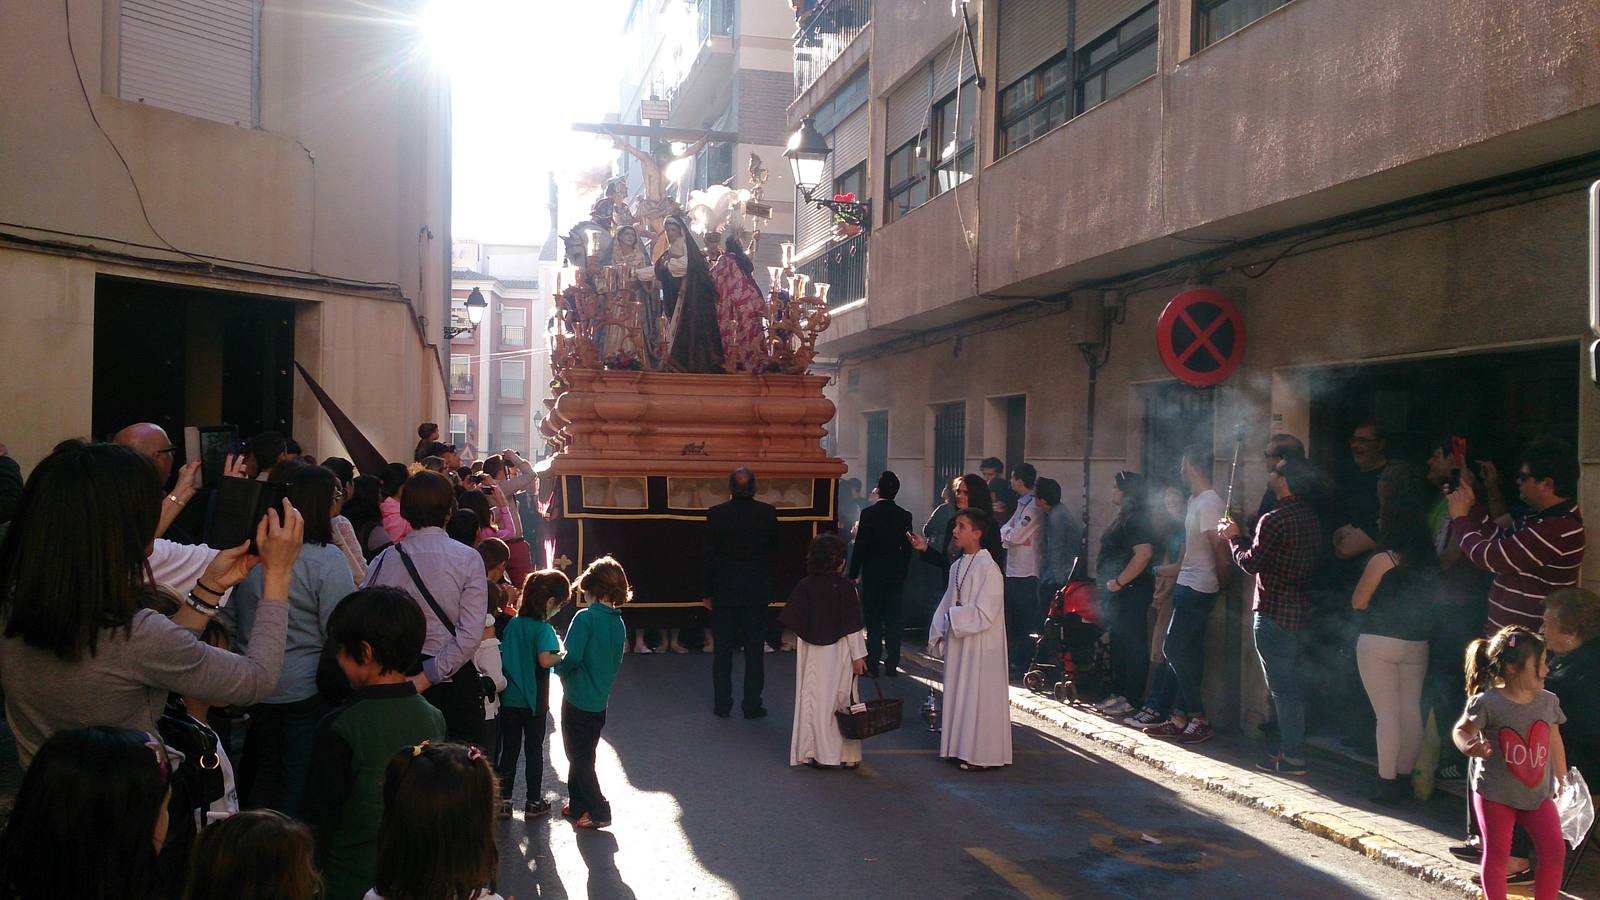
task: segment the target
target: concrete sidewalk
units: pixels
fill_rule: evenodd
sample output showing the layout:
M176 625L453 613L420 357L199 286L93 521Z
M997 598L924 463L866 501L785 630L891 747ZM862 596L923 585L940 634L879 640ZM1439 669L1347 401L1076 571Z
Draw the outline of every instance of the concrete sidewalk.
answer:
M1481 898L1476 866L1453 857L1446 848L1465 834L1465 809L1460 798L1442 792L1405 808L1379 813L1362 798L1373 776L1313 755L1311 776L1304 778L1272 776L1253 767L1265 755L1256 743L1240 736L1220 737L1201 745L1189 746L1150 737L1083 707L1064 704L1014 685L1009 688L1012 708L1112 750L1132 757L1181 780L1269 814L1296 827L1335 842L1413 876L1469 898ZM920 672L908 670L907 674L937 689L943 664L908 647L902 652ZM1563 897L1600 897L1600 876L1593 861L1586 858L1581 872ZM1510 896L1532 897L1532 885L1511 887Z

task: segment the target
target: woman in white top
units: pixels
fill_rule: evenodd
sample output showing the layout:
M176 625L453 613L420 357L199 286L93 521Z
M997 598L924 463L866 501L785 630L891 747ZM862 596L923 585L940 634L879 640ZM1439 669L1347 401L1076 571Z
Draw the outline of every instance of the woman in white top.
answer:
M944 658L944 715L939 756L959 761L963 769L979 769L1009 765L1012 761L1003 574L987 549L981 548L986 533L995 527L986 511L969 507L956 513L953 538L962 555L951 564L947 590L934 614L929 633L929 647L933 654Z

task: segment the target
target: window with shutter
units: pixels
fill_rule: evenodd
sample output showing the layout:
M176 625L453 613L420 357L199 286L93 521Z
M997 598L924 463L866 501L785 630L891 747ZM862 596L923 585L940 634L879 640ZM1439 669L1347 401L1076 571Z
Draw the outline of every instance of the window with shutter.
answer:
M120 55L118 63L118 95L123 99L243 127L256 127L258 115L258 68L260 37L260 6L258 0L121 0L119 5Z

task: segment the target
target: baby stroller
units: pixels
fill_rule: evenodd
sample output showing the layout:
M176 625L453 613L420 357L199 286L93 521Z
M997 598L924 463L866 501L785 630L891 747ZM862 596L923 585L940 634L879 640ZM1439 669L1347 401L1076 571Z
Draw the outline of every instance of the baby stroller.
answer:
M1037 693L1050 695L1060 702L1077 702L1081 691L1093 693L1109 680L1110 662L1106 633L1099 623L1095 582L1083 580L1068 583L1051 599L1041 633L1030 635L1036 642L1035 653L1022 683L1025 687Z

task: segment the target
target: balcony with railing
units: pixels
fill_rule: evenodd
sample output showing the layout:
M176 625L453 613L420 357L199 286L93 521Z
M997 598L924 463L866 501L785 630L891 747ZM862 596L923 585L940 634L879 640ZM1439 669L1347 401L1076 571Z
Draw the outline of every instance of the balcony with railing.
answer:
M864 232L846 240L830 244L827 249L810 260L795 267L796 271L809 277L812 282L825 282L831 285L828 296L828 307L833 310L866 297L867 242L869 234Z
M710 110L719 92L733 76L735 69L735 0L699 0L694 5L693 22L685 22L676 37L668 37L672 43L667 64L658 73L655 95L668 101L670 110L668 124L678 126L699 125ZM686 30L692 25L694 32Z
M470 395L474 393L474 389L473 380L470 374L462 374L452 372L449 381L449 386L451 394Z
M794 41L794 89L797 97L810 87L843 53L871 21L872 0L821 0L813 11L799 21Z

